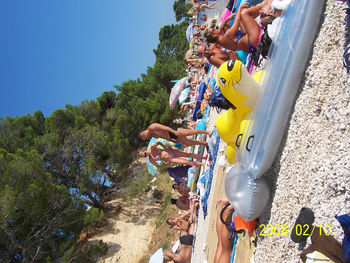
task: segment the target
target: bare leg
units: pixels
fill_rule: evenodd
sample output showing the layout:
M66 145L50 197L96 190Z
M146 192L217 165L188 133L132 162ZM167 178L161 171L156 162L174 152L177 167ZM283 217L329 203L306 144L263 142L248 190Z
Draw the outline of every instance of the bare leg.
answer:
M207 9L205 8L209 9L213 9L215 7L213 7L215 4L215 2L209 5L205 4L201 4L199 7L200 11Z
M242 10L241 17L241 21L244 26L245 29L247 34L246 36L242 38L242 41L246 41L246 43L248 46L248 39L255 48L258 44L260 32L260 28L257 22L256 21L254 16L258 14L262 7L262 5L258 5L251 8L246 9Z
M184 137L178 137L178 141L181 143L185 144L187 146L202 145L203 145L207 146L208 144L208 143L204 141L200 141L190 140L183 136Z
M178 128L177 132L179 135L180 136L188 136L198 134L205 134L210 135L211 133L210 131L197 129L192 130L188 129Z
M253 6L244 10L246 12L255 19L257 17L261 14L261 11L264 5L265 4L258 4L260 5ZM243 10L242 11L243 13Z
M172 158L170 161L171 163L176 164L191 165L191 166L194 165L200 165L204 166L206 164L202 163L193 161L189 161L184 159L178 158Z
M222 199L218 199L217 204L217 211L216 226L216 230L218 238L218 241L215 255L213 263L219 263L219 259L222 251L222 244L221 240L222 228L224 226L220 221L220 212L224 206L225 202L222 201Z
M172 149L172 151L174 155L174 157L189 157L199 159L206 159L206 158L196 154L190 153L185 152L174 149Z
M218 202L218 216L216 224L220 224L219 231L221 227L221 230L220 235L218 231L218 240L220 237L221 243L221 251L220 255L215 254L215 259L219 260L216 262L225 263L229 263L230 261L231 256L232 252L232 247L233 245L232 240L228 240L228 237L229 239L231 233L228 227L227 227L223 224L222 223L220 219L220 213L223 206L228 202L227 199L219 199ZM225 211L223 215L223 219L224 219L226 223L231 223L232 219L233 208L230 205ZM221 209L219 209L219 204L220 202L220 206L222 205Z

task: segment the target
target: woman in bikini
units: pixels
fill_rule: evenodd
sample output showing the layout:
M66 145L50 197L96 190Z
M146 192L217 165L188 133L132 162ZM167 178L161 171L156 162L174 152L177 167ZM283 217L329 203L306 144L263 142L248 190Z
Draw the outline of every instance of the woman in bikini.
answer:
M245 52L250 53L254 52L255 48L258 45L261 29L255 18L260 15L260 11L264 4L260 4L249 8L249 4L245 3L239 7L237 13L234 13L228 16L220 26L218 29L213 28L212 30L208 30L205 32L205 36L208 42L213 43L217 43L223 47L234 51L241 50ZM228 22L233 18L235 19L233 25L230 27L227 26Z
M207 158L196 154L188 153L177 150L165 145L160 142L158 142L151 146L149 151L146 151L140 152L140 156L144 157L148 157L150 162L154 165L159 168L167 167L171 164L194 165L200 165L204 166L205 164L200 162L192 161L190 161L186 159L182 159L181 157L189 158L188 157L199 159L205 159ZM165 163L161 165L157 163L157 161L161 161ZM162 146L163 148L162 149L157 147L158 146Z

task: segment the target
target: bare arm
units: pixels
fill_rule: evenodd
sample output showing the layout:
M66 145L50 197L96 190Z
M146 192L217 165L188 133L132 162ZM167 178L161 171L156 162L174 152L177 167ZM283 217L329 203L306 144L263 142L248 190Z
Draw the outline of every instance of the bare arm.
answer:
M156 146L159 145L165 148L166 148L166 144L165 146L162 142L158 141L157 143L156 141Z
M149 161L154 165L159 168L163 168L168 166L170 164L166 163L168 164L159 165L154 159L153 156L149 156Z
M234 38L239 28L241 21L241 12L240 12L241 10L239 9L233 24L231 28L228 29L226 33L229 37Z
M167 132L177 133L176 132L176 131L169 127L164 125L158 124L156 128L156 129L161 130Z
M181 253L177 255L176 255L172 253L167 253L166 255L172 260L176 263L179 262L183 262L184 260L184 258Z
M210 60L208 61L216 67L219 68L225 61L215 56L210 56L208 60Z
M232 19L233 19L236 14L237 13L233 13L229 15L222 23L219 28L222 32L227 24L228 26L228 22Z
M190 216L191 212L192 211L187 211L183 213L181 213L183 214L179 217L175 219L178 220L185 219L185 218Z

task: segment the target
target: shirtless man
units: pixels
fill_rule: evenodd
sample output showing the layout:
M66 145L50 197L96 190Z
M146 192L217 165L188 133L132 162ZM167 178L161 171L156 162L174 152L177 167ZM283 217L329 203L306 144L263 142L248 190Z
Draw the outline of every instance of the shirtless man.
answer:
M180 245L178 249L178 254L169 253L165 254L172 260L176 263L190 263L191 261L192 247L193 239L193 235L184 235L180 237Z
M195 224L191 223L189 227L188 231L183 231L181 232L180 241L180 245L177 251L179 253L175 254L171 253L166 253L166 256L172 260L176 263L189 263L191 262L191 258L193 242L193 236Z
M204 45L200 45L197 47L198 53L199 55L203 55L208 59L210 63L217 67L220 67L222 63L229 60L236 59L234 60L240 59L236 51L226 51L228 52L219 49L217 45L213 43L208 46Z
M183 196L182 196L177 199L172 198L170 201L170 203L176 205L177 208L181 210L189 210L190 208L190 200L187 198Z
M208 144L207 142L187 139L189 138L186 137L189 136L196 134L204 134L211 135L211 132L204 130L191 130L180 128L176 130L173 129L167 126L157 123L153 123L145 130L140 133L139 136L140 139L145 140L151 137L158 138L162 138L169 141L175 142L179 142L187 146L199 145L203 145L207 146Z

